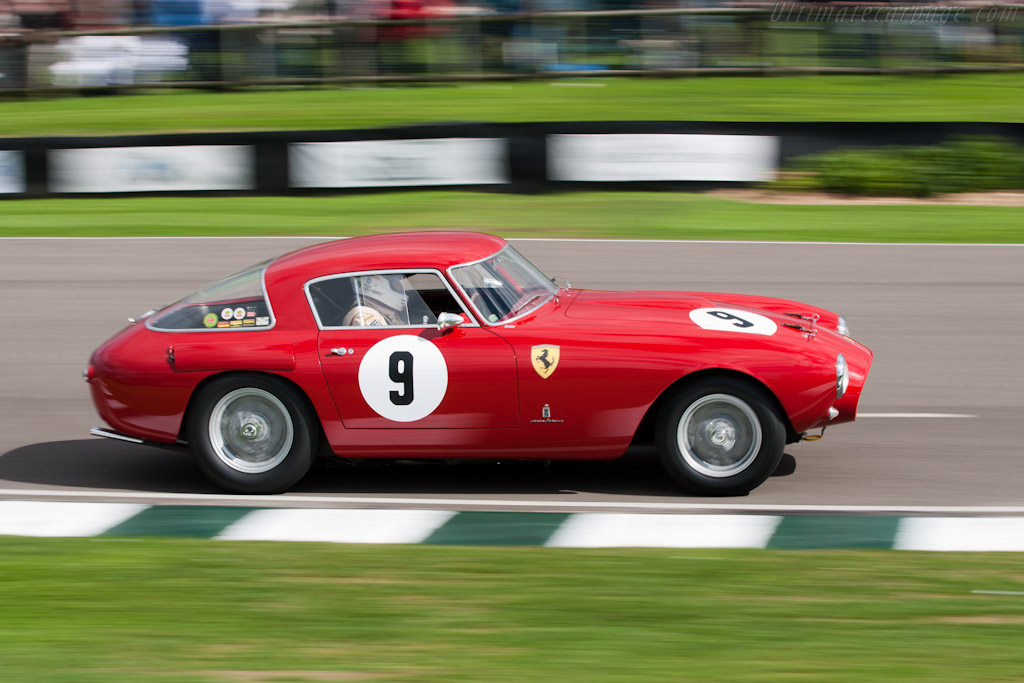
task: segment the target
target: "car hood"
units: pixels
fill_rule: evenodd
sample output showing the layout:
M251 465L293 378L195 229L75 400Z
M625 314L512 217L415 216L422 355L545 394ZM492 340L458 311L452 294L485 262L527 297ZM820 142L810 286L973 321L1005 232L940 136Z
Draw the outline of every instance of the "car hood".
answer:
M577 293L565 315L570 318L608 321L613 320L660 323L674 323L687 319L687 315L690 310L713 306L712 301L702 296L677 292L605 291L583 290Z
M609 291L583 290L578 292L565 314L569 318L602 321L626 321L656 324L677 324L681 322L690 322L689 312L698 309L728 307L732 309L749 310L771 319L778 325L807 325L809 319L816 317L818 325L834 330L838 320L838 315L827 310L790 300L739 294L700 292L632 291Z

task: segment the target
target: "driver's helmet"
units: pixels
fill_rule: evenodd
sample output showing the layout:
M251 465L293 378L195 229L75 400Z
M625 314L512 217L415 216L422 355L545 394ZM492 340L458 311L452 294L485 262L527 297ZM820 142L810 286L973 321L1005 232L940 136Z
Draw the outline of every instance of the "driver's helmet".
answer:
M371 275L358 278L359 292L362 297L383 305L394 311L404 311L407 304L407 297L404 286L404 277L400 275Z

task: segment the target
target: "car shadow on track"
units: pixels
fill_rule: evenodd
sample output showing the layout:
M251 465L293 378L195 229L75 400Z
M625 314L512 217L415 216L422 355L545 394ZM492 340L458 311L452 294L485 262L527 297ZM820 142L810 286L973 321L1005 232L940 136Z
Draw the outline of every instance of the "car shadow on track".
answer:
M201 493L218 493L218 489L204 477L187 454L150 447L101 439L90 439L35 444L14 449L0 456L0 480L25 483L46 487L72 487L78 489L108 489L165 493L176 492Z
M297 494L329 494L536 495L596 494L680 497L680 491L663 471L652 448L636 447L615 461L459 461L452 463L437 461L363 461L355 465L339 460L320 464L290 491ZM204 477L187 453L106 440L91 439L34 444L14 449L0 456L0 480L41 486L167 493L222 493ZM787 453L774 476L790 475L795 469L795 459Z

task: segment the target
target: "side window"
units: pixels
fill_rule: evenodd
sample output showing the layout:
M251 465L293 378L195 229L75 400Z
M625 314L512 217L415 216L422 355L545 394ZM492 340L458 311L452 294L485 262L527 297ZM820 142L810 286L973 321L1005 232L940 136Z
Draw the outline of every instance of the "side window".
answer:
M262 283L262 274L268 262L264 262L214 282L153 314L146 322L146 326L154 330L169 331L190 331L267 329L273 325L273 321Z
M461 313L462 309L438 275L432 272L410 273L379 273L354 276L341 276L316 281L307 285L310 300L323 327L405 326L428 327L436 325L438 315L443 312Z

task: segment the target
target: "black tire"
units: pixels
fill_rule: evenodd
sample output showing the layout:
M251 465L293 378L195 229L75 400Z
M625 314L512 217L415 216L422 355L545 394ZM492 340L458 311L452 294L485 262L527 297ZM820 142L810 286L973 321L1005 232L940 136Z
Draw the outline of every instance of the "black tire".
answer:
M206 476L223 489L240 494L269 494L283 492L305 476L313 464L319 433L304 395L284 380L269 375L251 374L234 374L215 379L201 390L190 410L187 426L190 444L199 466Z
M764 390L751 383L731 378L718 378L700 381L684 388L668 400L659 413L657 425L657 450L663 466L670 476L687 491L703 495L743 495L760 485L775 471L783 454L786 430L773 402Z

